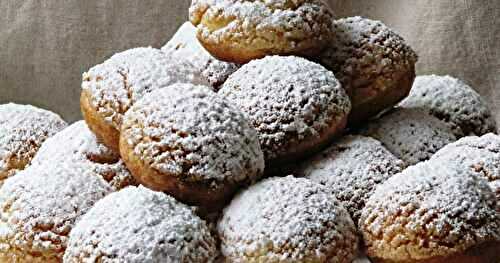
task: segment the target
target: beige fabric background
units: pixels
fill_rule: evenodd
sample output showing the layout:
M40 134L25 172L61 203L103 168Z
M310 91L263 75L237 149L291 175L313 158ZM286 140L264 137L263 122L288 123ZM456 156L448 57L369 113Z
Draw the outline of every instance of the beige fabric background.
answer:
M81 76L86 69L119 51L138 46L149 46L160 47L187 17L188 0L84 0L52 0L48 1L22 0L0 1L0 103L9 102L29 103L56 111L70 121L81 118L78 104ZM391 0L328 0L338 17L358 15L381 20L401 33L420 55L418 74L449 74L462 78L488 99L500 122L500 78L500 0L417 0L413 1Z

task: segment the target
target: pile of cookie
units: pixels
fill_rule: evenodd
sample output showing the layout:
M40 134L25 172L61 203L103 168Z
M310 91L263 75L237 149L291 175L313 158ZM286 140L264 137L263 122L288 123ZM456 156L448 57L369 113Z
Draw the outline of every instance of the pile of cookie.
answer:
M495 134L497 127L485 101L470 87L460 80L447 76L415 76L416 54L400 36L381 22L359 17L335 19L329 7L321 0L193 0L189 12L190 22L186 22L162 49L137 48L118 53L83 74L81 105L84 120L68 125L57 114L31 106L15 104L0 105L0 262L351 262L365 259L377 262L499 262L500 256L500 136Z

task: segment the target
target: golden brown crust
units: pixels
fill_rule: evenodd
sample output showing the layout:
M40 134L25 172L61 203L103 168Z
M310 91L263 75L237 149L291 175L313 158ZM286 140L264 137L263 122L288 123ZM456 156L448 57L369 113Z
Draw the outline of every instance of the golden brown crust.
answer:
M317 55L322 51L322 47L328 42L325 40L316 42L312 41L303 42L298 45L294 51L280 50L279 49L265 48L256 49L255 47L242 45L229 42L213 43L207 41L198 33L197 37L200 43L211 55L220 60L234 62L234 63L243 64L255 59L259 59L272 54L277 54L285 56L288 55L295 55L303 57L313 57Z
M312 56L318 54L326 45L332 36L332 24L333 14L326 4L320 0L251 1L247 0L239 0L235 1L223 0L212 1L202 0L196 0L191 3L190 14L190 20L197 28L197 37L202 45L215 57L222 60L240 63L244 63L270 55L289 55Z
M487 242L468 249L462 253L459 253L445 257L435 257L423 260L397 261L399 263L460 263L494 263L500 261L500 242ZM395 263L395 261L379 259L377 258L371 258L372 262L377 263Z
M62 259L59 254L46 253L48 254L36 253L32 254L28 252L16 249L12 249L8 254L4 254L0 253L0 262L25 263L61 263Z
M294 167L288 167L290 163L294 163L299 160L303 160L303 158L313 155L315 153L319 152L330 144L336 138L340 137L344 131L347 123L347 116L343 116L343 117L332 122L328 129L323 130L320 135L309 139L304 141L300 141L299 143L292 147L290 147L290 151L285 155L279 157L268 161L266 167L266 175L270 175L277 172L281 174L280 170L284 169L288 171Z
M391 82L389 86L380 86L385 85L382 81L386 77L381 75L378 79L364 87L360 87L349 91L352 104L352 109L348 120L349 126L354 126L363 125L366 120L384 110L392 107L408 96L416 76L415 69L413 65L406 71L394 72L395 81Z
M125 115L120 137L120 153L127 166L139 182L152 189L166 192L185 203L198 206L209 211L220 209L238 188L257 180L262 175L264 168L264 157L260 147L256 131L247 120L244 114L206 87L187 84L177 84L164 89L152 92L136 103Z
M4 160L5 164L6 171L4 172L0 172L0 187L3 182L6 179L14 175L17 171L22 170L29 164L31 159L24 159L16 158L16 156L12 156L12 157L6 160ZM32 155L31 158L33 157Z
M129 170L140 183L145 186L156 191L163 191L175 197L179 200L189 205L201 206L199 213L203 215L208 212L220 210L229 200L238 188L238 186L230 182L219 186L216 190L210 187L209 182L205 183L196 182L196 183L185 181L175 175L170 175L156 170L149 165L145 163L143 158L134 153L134 147L127 143L126 137L122 136L119 141L120 151L121 155Z
M95 133L96 137L105 145L111 149L115 152L119 153L119 140L120 134L118 130L111 124L105 121L104 117L93 107L91 102L92 100L91 96L92 96L88 90L82 90L80 99L80 103L82 114L90 130Z

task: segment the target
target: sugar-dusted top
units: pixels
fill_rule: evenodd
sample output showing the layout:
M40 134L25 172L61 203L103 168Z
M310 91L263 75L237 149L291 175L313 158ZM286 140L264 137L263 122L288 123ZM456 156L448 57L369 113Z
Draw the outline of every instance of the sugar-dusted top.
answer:
M79 171L88 172L100 177L109 182L112 187L117 190L132 184L137 184L118 154L115 153L99 142L94 134L89 129L84 121L78 121L68 127L51 138L45 141L33 160L33 164L37 164L56 163L70 167L75 170Z
M401 172L404 168L404 163L383 147L381 143L373 138L361 136L345 136L327 149L306 161L297 172L300 175L326 186L344 206L348 211L356 224L365 203L375 190L377 186L384 182L393 175Z
M190 21L198 28L198 34L202 35L204 39L212 43L220 43L229 40L233 45L242 44L248 46L260 46L267 42L281 45L281 49L288 49L300 46L302 42L313 40L323 42L331 37L331 22L333 15L327 4L320 0L193 0L189 12ZM266 46L270 50L274 47Z
M484 179L475 175L466 169L454 169L442 163L425 162L409 168L399 174L392 177L376 190L366 204L359 222L368 250L368 255L392 261L423 260L438 256L448 256L484 242L500 240L500 214L495 211L497 205L492 192Z
M465 137L455 142L444 147L431 157L432 162L445 163L458 169L468 169L489 181L493 191L500 193L500 136L492 133L490 133L479 137L475 136ZM500 203L500 195L497 195L497 199Z
M194 214L190 208L164 193L156 192L141 186L139 187L129 187L109 195L97 203L76 225L70 235L68 247L64 256L65 262L72 262L76 261L91 262L98 260L104 262L185 262L213 262L217 254L216 243L204 221Z
M66 127L66 123L58 114L29 105L24 105L9 103L0 105L0 181L13 174L19 169L23 169L25 165L29 164L41 145L45 140ZM19 167L21 163L23 167Z
M386 82L397 81L394 77L394 72L408 72L409 69L413 68L418 58L415 52L406 44L404 39L394 31L381 22L357 16L334 20L333 25L333 30L335 37L331 39L330 43L320 56L319 59L321 63L334 72L336 76L345 87L344 88L348 90L359 88L371 83L382 83ZM380 85L380 90L391 85Z
M280 178L276 177L263 180L238 194L224 211L223 216L218 225L218 231L222 242L221 249L226 258L236 261L289 262L325 262L328 258L328 262L352 262L357 252L357 239L355 227L348 213L326 187L304 178L296 178L290 176Z
M406 108L417 108L428 112L438 118L451 124L456 135L460 137L470 135L482 135L491 132L496 132L496 123L486 101L475 91L470 86L458 79L448 76L426 75L417 77L409 95L400 105Z
M217 187L224 182L256 181L263 173L264 165L263 155L258 142L257 133L237 107L210 90L206 87L187 84L176 84L167 88L152 92L134 105L125 116L125 120L122 130L122 135L138 157L139 156L154 169L189 182L204 182L213 187Z
M238 64L226 62L218 60L208 53L201 45L196 37L196 28L189 22L185 22L162 49L170 59L177 61L187 61L189 65L192 65L194 70L209 82L214 89L216 89L225 82L229 75L233 73L239 68Z
M2 212L0 216L0 253L5 253L8 249L12 253L19 250L26 255L42 255L48 258L62 259L68 236L76 220L88 210L97 201L112 191L108 183L101 178L84 171L72 169L63 165L49 162L43 165L33 165L6 180L0 191L0 208Z
M299 57L289 56L269 56L262 59L252 61L242 67L228 78L219 92L223 96L239 107L244 110L251 122L258 132L261 146L267 159L273 159L289 152L291 146L305 140L317 138L342 119L350 112L351 104L349 99L344 90L333 74L320 65Z
M193 70L193 66L184 61L172 61L160 50L152 48L135 48L114 55L103 63L95 66L83 75L82 89L91 93L92 104L101 115L112 125L118 129L122 122L123 114L138 100L151 91L162 88L177 82L196 83L200 84L205 83Z
M372 122L361 132L364 134L372 137L382 142L386 148L409 165L412 165L430 158L433 154L446 145L456 140L456 138L451 129L448 125L440 120L417 109L412 109L396 108L395 110Z

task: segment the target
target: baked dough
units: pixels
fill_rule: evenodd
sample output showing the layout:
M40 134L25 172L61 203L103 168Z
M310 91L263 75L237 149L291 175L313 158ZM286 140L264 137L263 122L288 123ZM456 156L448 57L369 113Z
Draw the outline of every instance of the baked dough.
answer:
M416 78L411 91L408 97L400 103L400 107L420 109L450 124L456 136L460 137L472 135L476 135L480 136L490 132L496 132L497 129L495 120L485 100L475 91L461 80L448 76L424 75Z
M357 245L358 239L354 224L343 206L337 201L326 187L304 178L295 178L291 176L266 179L252 186L238 194L224 211L218 226L218 230L221 241L221 251L228 262L342 262L349 263L353 261L357 252Z
M244 63L270 55L294 55L309 56L319 53L325 46L332 36L332 22L333 16L332 12L322 0L268 0L264 1L244 0L193 0L189 12L190 21L197 27L197 37L202 45L215 57L225 61Z
M497 203L493 193L484 179L475 175L469 169L455 169L444 163L427 162L411 167L399 174L392 177L379 187L367 202L360 219L359 224L367 250L367 254L376 262L401 262L430 263L452 262L456 263L475 262L500 262L500 213L496 212Z
M80 101L82 113L89 127L106 146L118 153L119 131L124 113L138 100L151 91L159 89L178 82L206 84L194 70L194 67L186 62L172 61L162 51L152 48L135 48L114 55L103 63L93 67L87 72L83 74L82 91Z
M215 58L203 48L196 37L196 28L189 22L185 22L162 49L171 61L187 61L188 65L192 65L195 73L200 75L204 79L216 90L223 84L230 74L234 73L240 66L239 64L221 61Z
M380 142L372 138L356 135L350 135L342 138L327 149L316 155L308 160L304 161L302 165L296 172L297 175L302 176L326 186L349 212L355 224L357 223L365 203L375 190L377 186L382 184L393 175L400 172L405 168L404 163L387 150Z
M9 103L0 105L0 185L7 178L28 166L44 141L66 127L66 123L58 114L29 105L24 105Z
M351 106L350 99L333 74L320 65L298 57L268 56L268 57L250 62L231 75L220 90L219 94L244 111L259 134L259 139L268 167L277 166L299 160L320 150L343 132Z
M112 187L102 177L96 176L90 171L86 172L62 165L53 165L47 164L43 166L37 165L31 166L6 180L0 191L0 208L2 212L0 219L0 262L36 263L57 263L61 262L70 232L76 221L97 201L113 191Z
M433 154L446 145L453 142L457 139L450 126L438 119L424 112L417 109L411 109L397 108L378 119L374 120L365 127L363 129L361 133L374 138L382 142L385 147L408 165L412 165L422 161L428 160Z
M239 111L235 105L225 100L206 87L189 84L175 84L169 87L152 92L136 103L125 115L120 142L120 153L131 172L140 183L154 190L163 191L188 204L199 206L208 211L221 209L239 187L252 183L259 179L263 173L264 167L263 155L258 142L257 132L250 125L243 113Z
M349 119L349 126L355 126L362 124L366 120L382 111L395 105L408 95L415 77L415 64L417 60L417 56L402 37L381 22L360 17L350 17L333 21L335 37L328 43L327 47L318 57L319 62L332 71L350 95L352 102L352 109Z
M149 262L153 263L174 262L213 262L218 253L216 240L211 234L205 222L193 213L190 208L164 193L156 192L141 186L139 187L129 187L109 195L98 202L80 219L71 232L63 262Z

